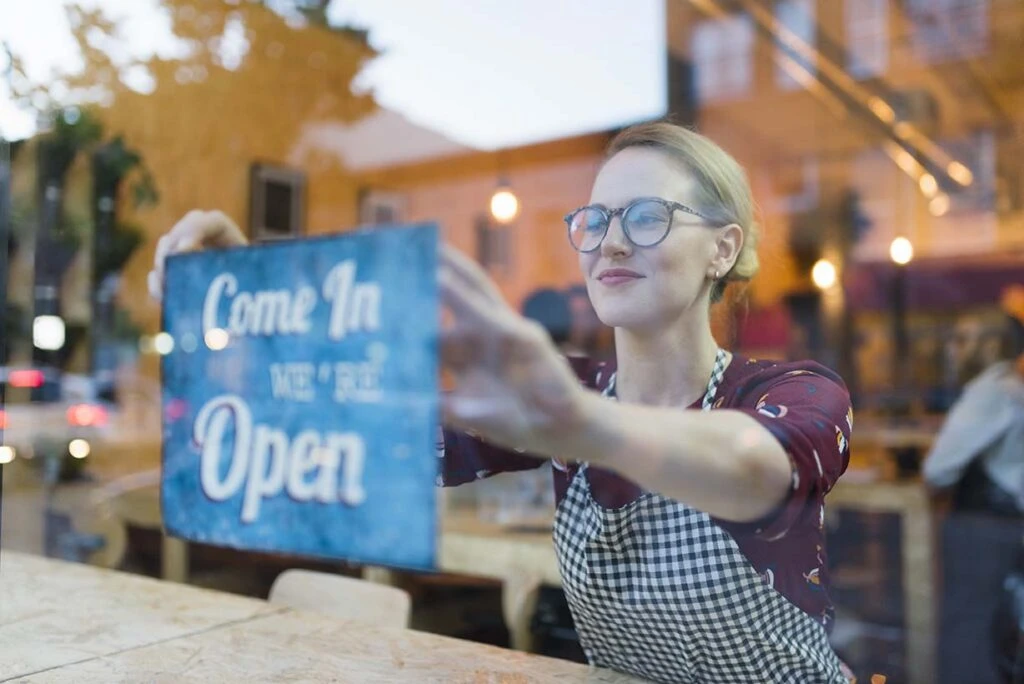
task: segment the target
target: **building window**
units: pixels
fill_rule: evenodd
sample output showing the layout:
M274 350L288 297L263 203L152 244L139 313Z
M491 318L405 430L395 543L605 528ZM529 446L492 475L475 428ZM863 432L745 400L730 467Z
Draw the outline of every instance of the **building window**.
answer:
M911 42L918 59L928 62L936 62L977 57L988 51L988 0L907 0L907 11L911 27Z
M271 241L298 237L304 232L306 176L302 170L266 164L256 163L250 167L250 201L249 228L250 238L254 241Z
M698 102L711 102L739 98L749 94L753 83L752 54L754 43L754 27L749 15L736 15L729 17L701 22L695 28L693 34L693 56L696 69Z
M404 222L406 200L404 195L400 193L374 189L364 189L361 193L359 205L360 224L365 227L376 226L396 225Z
M850 74L856 78L869 78L882 76L887 69L889 56L889 0L846 0L844 7L847 50L847 67Z
M805 86L816 73L816 66L812 55L801 52L790 46L794 44L798 48L806 47L814 50L816 38L815 0L779 0L776 5L777 37L776 84L784 90L794 90Z
M506 277L511 274L512 265L511 244L511 227L497 223L489 215L483 214L477 217L476 225L477 260L492 276Z

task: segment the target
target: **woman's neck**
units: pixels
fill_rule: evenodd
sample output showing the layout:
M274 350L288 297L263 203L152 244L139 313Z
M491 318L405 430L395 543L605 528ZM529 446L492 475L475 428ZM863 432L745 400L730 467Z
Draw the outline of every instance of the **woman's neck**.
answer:
M705 393L719 347L711 332L708 317L704 316L701 320L680 324L657 331L638 331L616 328L615 335L617 364L616 395L622 401L647 405L670 406L688 406L699 400Z

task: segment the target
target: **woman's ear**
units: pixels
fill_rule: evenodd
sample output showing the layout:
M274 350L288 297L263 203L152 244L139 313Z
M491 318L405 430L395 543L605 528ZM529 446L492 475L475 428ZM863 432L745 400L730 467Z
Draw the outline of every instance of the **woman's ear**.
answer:
M719 229L716 241L716 250L712 264L712 268L723 276L732 269L740 255L744 242L744 233L738 224L730 224Z

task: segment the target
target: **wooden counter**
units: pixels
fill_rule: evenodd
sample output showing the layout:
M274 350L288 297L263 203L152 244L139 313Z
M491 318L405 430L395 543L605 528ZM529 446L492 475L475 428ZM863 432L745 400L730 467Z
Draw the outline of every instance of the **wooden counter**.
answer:
M378 628L273 606L261 601L95 568L7 552L0 559L0 682L105 682L118 681L179 682L243 681L252 682L321 681L370 683L375 682L591 682L624 683L641 681L621 674L571 663L408 630Z

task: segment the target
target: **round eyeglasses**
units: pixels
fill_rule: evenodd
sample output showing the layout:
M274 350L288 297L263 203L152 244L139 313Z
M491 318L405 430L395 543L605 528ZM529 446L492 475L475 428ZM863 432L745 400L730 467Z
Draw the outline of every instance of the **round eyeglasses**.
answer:
M663 241L672 227L674 212L678 210L711 222L712 218L681 203L657 198L640 198L623 207L610 210L598 205L589 205L576 209L565 216L570 242L577 251L586 253L598 249L607 233L612 218L620 216L624 234L633 245L640 247L652 247Z

